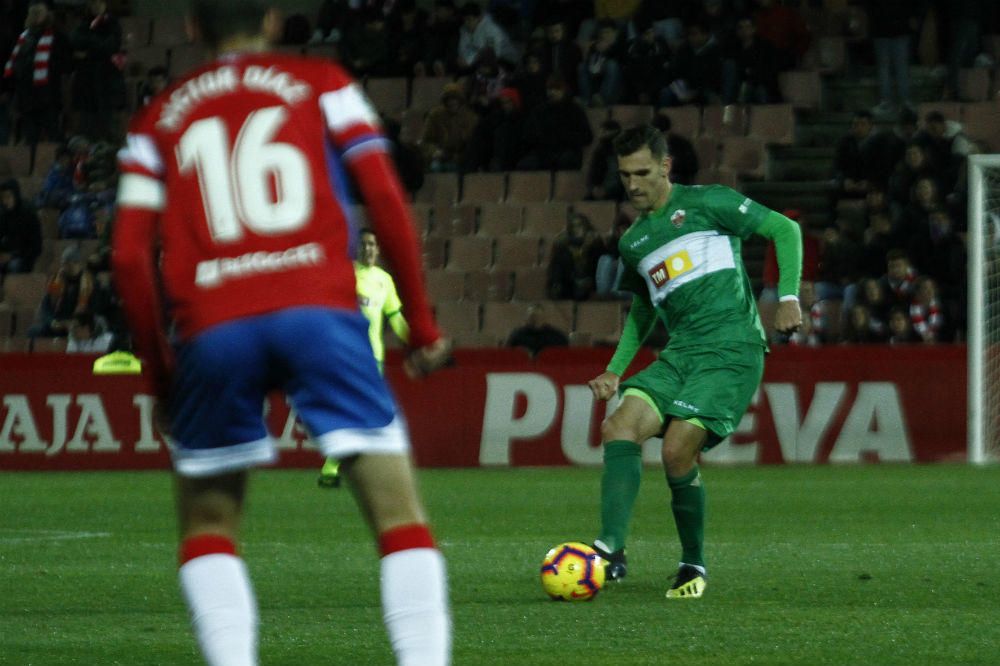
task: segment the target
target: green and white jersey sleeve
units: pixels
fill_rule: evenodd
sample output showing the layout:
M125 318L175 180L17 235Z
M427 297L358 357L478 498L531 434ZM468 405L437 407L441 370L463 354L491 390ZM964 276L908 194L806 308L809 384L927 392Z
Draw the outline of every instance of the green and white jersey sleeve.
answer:
M661 209L640 217L621 238L619 248L626 268L620 287L648 299L664 322L670 335L668 349L738 342L765 344L765 337L741 254L742 240L753 234L771 211L725 186L674 186L668 203Z

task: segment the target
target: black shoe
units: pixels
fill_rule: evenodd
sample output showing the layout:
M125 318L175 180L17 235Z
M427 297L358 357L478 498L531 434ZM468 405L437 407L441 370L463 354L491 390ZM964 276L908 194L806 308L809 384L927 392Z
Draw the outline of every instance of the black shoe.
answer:
M676 574L673 578L673 583L666 593L667 599L683 599L700 598L702 595L706 586L706 575L693 566L685 564L681 564Z
M627 570L627 562L624 549L619 549L612 552L607 551L599 542L595 542L592 546L597 553L605 562L605 576L607 580L620 581L626 576Z
M318 486L322 488L331 489L339 488L341 485L341 477L339 473L335 475L322 474L318 477L317 482Z

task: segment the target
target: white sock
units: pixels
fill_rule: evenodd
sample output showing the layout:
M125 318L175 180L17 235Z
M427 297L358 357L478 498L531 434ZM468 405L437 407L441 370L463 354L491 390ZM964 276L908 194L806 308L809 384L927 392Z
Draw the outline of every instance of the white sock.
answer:
M257 666L257 634L258 620L256 603L245 564L242 559L230 554L214 553L196 557L183 564L179 570L180 584L191 615L193 628L203 656L209 666Z
M411 548L390 553L381 559L381 592L384 622L399 666L446 666L450 663L451 643L451 623L447 598L447 585L444 558L438 550L431 548Z

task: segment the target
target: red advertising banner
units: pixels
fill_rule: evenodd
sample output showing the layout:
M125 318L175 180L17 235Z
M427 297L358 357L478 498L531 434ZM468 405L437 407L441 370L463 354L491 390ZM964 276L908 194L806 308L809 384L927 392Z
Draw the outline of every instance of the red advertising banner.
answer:
M966 459L966 349L958 346L871 347L779 348L768 357L763 383L736 434L705 455L706 462L761 463L925 462ZM601 464L600 422L615 405L595 402L586 383L603 370L612 350L564 348L546 350L534 360L519 350L459 350L456 366L417 383L403 377L399 355L389 355L386 372L409 423L417 465L439 467L565 465ZM140 376L93 376L91 356L52 354L0 354L0 470L148 469L169 467L168 449L153 427L153 400ZM319 457L281 395L275 395L267 406L267 421L281 448L280 467L310 467L319 464ZM653 439L643 445L646 462L659 462L659 443ZM646 353L632 365L637 370L654 357Z

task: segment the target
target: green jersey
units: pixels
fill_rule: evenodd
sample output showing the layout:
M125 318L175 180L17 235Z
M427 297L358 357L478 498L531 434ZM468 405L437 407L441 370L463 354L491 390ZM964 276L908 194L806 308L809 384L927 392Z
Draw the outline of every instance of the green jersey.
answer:
M658 210L640 216L620 239L619 250L625 267L620 286L649 301L666 327L670 337L668 349L741 342L766 345L766 336L758 314L750 283L741 256L742 241L755 232L771 210L725 186L686 186L674 184L667 204Z

